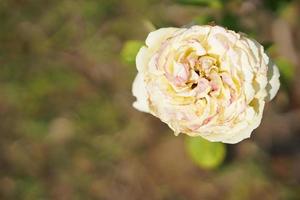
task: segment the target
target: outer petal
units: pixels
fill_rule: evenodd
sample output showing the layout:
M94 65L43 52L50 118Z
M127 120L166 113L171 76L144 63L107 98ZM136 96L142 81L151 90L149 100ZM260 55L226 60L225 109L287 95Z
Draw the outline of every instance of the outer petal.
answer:
M280 85L279 77L280 77L279 71L276 65L271 61L270 61L268 65L268 75L267 73L268 79L268 83L266 87L267 92L268 94L266 98L266 101L269 101L273 99L277 93L279 89Z
M168 28L161 28L150 33L149 34L146 40L146 45L151 48L156 48L160 46L162 42L168 38L168 37L172 36L175 31L179 29L178 28L174 28L170 27Z
M253 131L255 129L260 125L261 121L263 114L262 116L263 108L265 106L262 106L262 109L260 114L256 116L253 120L249 125L249 126L239 131L234 133L232 137L227 138L223 140L222 141L222 142L227 143L234 144L239 142L247 138L250 138L251 134ZM261 104L265 105L263 103Z
M227 138L221 141L224 143L234 144L239 142L247 138L249 138L254 129L256 129L259 125L261 123L262 115L258 116L257 117L253 123L248 126L248 127L237 132L231 138Z
M144 46L142 47L141 47L136 57L136 65L138 72L143 72L147 68L149 59L148 49Z
M235 44L238 39L238 35L233 32L230 32L225 29L225 28L218 26L213 26L207 38L207 41L210 48L208 49L208 53L216 54L221 56L221 57Z
M259 125L261 122L261 118L262 120L264 106L265 104L263 100L257 100L256 106L257 112L258 112L254 118L249 121L246 118L245 120L248 125L244 126L245 125L241 126L244 128L240 128L236 127L240 125L237 124L235 128L234 126L231 131L232 132L222 133L224 134L218 133L214 133L206 135L199 135L206 139L213 142L220 142L232 144L237 143L247 138L249 138L254 129L256 129ZM246 122L241 122L244 123Z
M133 103L133 107L140 111L145 112L150 112L148 103L147 99L148 97L144 80L143 75L140 73L138 73L133 83L132 90L133 95L138 99Z

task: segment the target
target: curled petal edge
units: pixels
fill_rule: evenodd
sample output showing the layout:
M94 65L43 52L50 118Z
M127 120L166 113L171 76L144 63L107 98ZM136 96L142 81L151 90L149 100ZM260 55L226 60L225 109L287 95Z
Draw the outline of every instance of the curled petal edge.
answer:
M267 93L266 101L269 101L273 99L277 93L280 87L280 83L279 79L280 75L278 68L271 60L268 65L268 73L267 75L268 79L268 83L266 87Z
M141 73L138 73L133 83L132 90L133 95L136 97L136 101L133 103L133 107L140 111L144 112L149 113L150 111L147 98L148 95L147 94L146 87L143 76Z

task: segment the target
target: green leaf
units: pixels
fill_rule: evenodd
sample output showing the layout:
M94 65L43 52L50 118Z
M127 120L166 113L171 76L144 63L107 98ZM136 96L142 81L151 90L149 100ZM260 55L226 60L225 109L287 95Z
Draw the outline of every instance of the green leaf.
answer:
M223 143L215 142L210 142L200 137L187 137L185 141L185 145L187 150L187 152L191 159L200 167L206 169L211 169L216 168L222 164L226 155L226 149L224 144Z
M263 0L264 6L268 9L269 9L273 11L279 11L285 7L285 6L291 2L293 1L291 0L275 0L277 1L271 0L265 0L264 2Z
M239 17L233 13L229 12L226 12L224 16L222 18L220 22L221 25L231 30L233 30L237 32L242 31L243 31L240 26L239 21Z
M142 41L134 40L128 40L130 41L126 41L121 51L121 57L124 62L128 64L135 64L135 59L137 54L139 50L144 44Z
M193 19L193 22L198 25L205 25L216 21L214 17L210 16L205 16L205 15L203 16L197 16L197 17Z
M177 2L181 4L194 5L211 6L209 7L216 8L220 8L224 5L222 5L222 1L220 0L174 0Z
M278 67L279 70L281 75L281 80L283 83L284 84L288 86L294 78L295 73L295 69L293 64L288 60L285 58L280 57L274 60L274 61Z
M267 41L265 42L262 43L262 44L264 48L265 51L267 51L274 45L273 42Z

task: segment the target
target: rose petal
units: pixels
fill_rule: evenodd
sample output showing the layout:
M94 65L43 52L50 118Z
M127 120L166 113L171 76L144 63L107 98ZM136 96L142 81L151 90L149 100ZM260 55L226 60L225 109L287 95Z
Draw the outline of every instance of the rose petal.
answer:
M163 41L167 39L167 38L172 36L172 34L179 28L175 28L170 27L166 28L161 28L150 33L149 34L146 40L146 44L147 46L152 48L156 47L156 48L160 46Z
M144 45L143 48L142 46L137 54L136 59L136 65L138 72L143 72L148 65L149 58L147 49Z
M143 112L150 112L148 103L147 99L148 97L146 89L146 86L143 77L144 76L140 73L138 73L133 83L132 90L133 95L138 99L133 103L133 107Z
M267 75L268 79L268 83L266 88L267 90L267 94L266 101L269 101L273 99L277 93L279 89L280 85L279 77L280 77L279 71L276 65L270 61L268 67L268 71Z

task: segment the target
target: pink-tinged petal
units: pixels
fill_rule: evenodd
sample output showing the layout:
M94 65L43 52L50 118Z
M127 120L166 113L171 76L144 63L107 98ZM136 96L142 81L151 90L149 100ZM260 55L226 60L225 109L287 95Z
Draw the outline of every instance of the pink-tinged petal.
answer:
M222 73L221 76L225 84L226 83L230 88L235 89L235 86L233 81L231 77L226 73Z
M222 27L218 26L213 26L211 30L207 39L208 44L210 48L209 47L208 53L216 54L221 56L222 57L224 53L228 51L233 44L235 43L238 38L238 35L235 33L231 31L231 32L228 31Z
M208 80L204 78L200 78L198 82L198 84L196 88L194 89L198 92L197 93L198 98L202 98L202 97L206 96L206 95L211 89L211 87Z
M180 63L174 62L173 65L173 72L171 73L166 70L165 75L168 80L176 86L184 86L189 77L189 72L187 66L184 66L186 65Z
M175 85L178 86L183 86L185 83L186 79L183 78L179 76L175 76L173 80Z
M179 77L185 81L187 81L189 76L189 72L187 67L186 66L186 65L175 62L174 65L174 71L173 73L175 77Z
M209 123L213 118L215 116L211 116L209 117L203 121L203 125L205 125Z
M220 89L217 83L212 81L211 80L210 85L213 91L216 91Z

